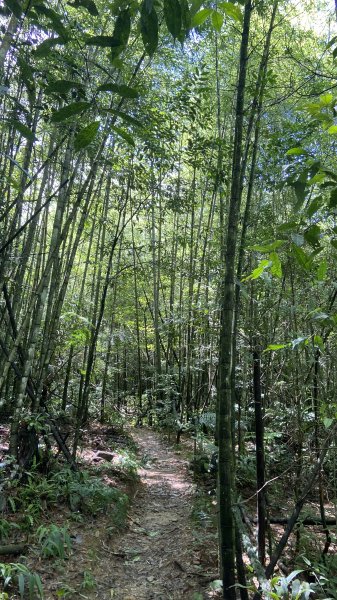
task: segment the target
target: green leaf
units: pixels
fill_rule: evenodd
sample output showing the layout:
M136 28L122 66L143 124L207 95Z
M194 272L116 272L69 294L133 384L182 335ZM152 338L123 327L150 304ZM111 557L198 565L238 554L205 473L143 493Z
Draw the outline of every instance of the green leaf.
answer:
M204 8L197 13L192 17L191 24L192 27L197 27L203 24L206 20L212 13L212 9L206 8Z
M269 244L261 245L257 245L249 246L248 249L264 253L270 252L278 248L284 244L285 242L282 240L275 240L275 241Z
M191 17L193 17L200 9L202 5L204 0L192 0L190 11Z
M269 257L269 258L272 263L272 265L270 269L271 274L278 278L282 278L282 267L281 262L278 255L274 252L272 252Z
M33 133L29 127L17 120L10 121L10 122L15 128L18 131L27 139L31 141L33 141L36 139Z
M182 23L182 34L185 38L187 34L191 27L191 13L188 2L187 0L181 0ZM184 40L179 40L182 41Z
M293 244L292 249L293 253L298 263L302 268L309 271L312 265L312 258L305 253L302 248L299 247Z
M112 83L107 83L99 86L97 91L109 91L114 92L121 96L125 98L138 98L139 96L139 91L134 88L121 84L117 84L110 82Z
M298 210L299 210L303 203L305 199L306 182L305 184L302 180L298 180L291 184L292 188L293 186L298 201L294 208L296 212Z
M211 17L211 21L213 26L216 31L220 32L223 24L223 21L224 19L222 14L214 10L212 13Z
M82 101L80 102L75 102L68 105L56 111L54 111L51 117L51 121L56 123L61 122L68 118L76 115L88 110L90 108L91 104L87 102Z
M25 586L25 579L23 573L19 573L18 576L18 583L19 593L22 600L24 598Z
M117 116L121 117L126 122L138 127L143 128L144 126L142 122L137 119L126 113L117 109L104 109L104 112L108 112Z
M112 48L117 47L119 46L119 42L112 36L108 36L99 35L95 36L88 37L85 41L86 45L92 45L100 47L108 47Z
M322 196L319 196L313 200L310 204L307 209L307 214L310 219L320 208L321 208L323 203L323 199Z
M333 125L329 127L327 131L328 133L333 135L337 134L337 125Z
M271 266L271 261L266 259L261 261L260 261L259 265L253 270L251 274L243 279L243 281L252 280L254 280L261 276L265 269Z
M299 346L303 346L308 345L308 338L306 337L299 337L291 341L292 349L294 349Z
M264 352L271 351L277 351L281 349L283 349L290 346L290 343L282 343L278 344L272 344L268 345Z
M70 36L69 32L62 22L61 15L59 14L51 8L47 7L43 4L36 3L33 8L39 13L43 14L49 21L48 26L55 31L59 36L65 40L69 40Z
M305 239L311 246L316 247L320 245L319 242L321 231L320 227L316 224L314 224L305 231L304 236Z
M174 39L178 38L181 31L182 25L182 15L181 6L179 0L164 0L164 15L166 24L169 31Z
M222 2L217 6L223 9L227 17L228 17L238 22L238 23L242 23L243 19L243 16L241 11L239 7L231 2Z
M129 38L131 29L131 23L130 10L128 7L127 9L121 10L116 20L114 28L113 37L116 41L116 47L112 47L112 60L118 57L121 52L125 49L128 43Z
M121 128L113 125L110 125L111 129L112 129L129 144L134 147L135 145L134 139L133 138L128 132Z
M322 337L318 335L314 335L314 345L320 349L323 353L325 350L324 343Z
M99 121L94 121L85 127L81 129L74 139L74 146L76 152L88 146L92 142L96 135L98 131L100 123Z
M98 16L99 14L95 2L92 0L76 0L73 2L68 2L69 5L75 8L84 8L93 16Z
M318 269L317 270L317 276L316 276L318 281L324 281L326 277L327 269L327 263L326 259L323 259L319 265Z
M83 87L82 85L76 82L68 80L57 80L57 81L50 83L45 90L45 93L49 94L50 93L56 93L63 94L67 93L72 89L82 89Z
M4 0L4 2L5 4L14 15L16 17L19 19L20 19L22 14L23 8L21 4L16 0Z
M323 423L325 428L327 429L331 426L334 421L334 419L326 417L324 418L323 419Z
M37 46L35 50L35 54L36 58L42 58L48 55L55 46L60 45L64 45L66 42L63 38L59 37L58 38L48 39L43 42Z
M330 196L329 209L333 209L337 207L337 188L335 188L331 191Z
M157 48L158 44L158 17L156 12L153 6L151 8L150 13L147 9L147 0L144 0L142 6L141 10L141 14L140 25L142 38L145 50L150 57L153 55Z
M298 156L305 155L308 153L301 147L295 147L290 149L286 152L286 156Z

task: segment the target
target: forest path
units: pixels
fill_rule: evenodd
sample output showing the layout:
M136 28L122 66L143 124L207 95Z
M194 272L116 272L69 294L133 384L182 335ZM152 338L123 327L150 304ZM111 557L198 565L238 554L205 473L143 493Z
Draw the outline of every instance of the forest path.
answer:
M144 467L138 470L141 481L130 512L130 528L110 546L111 554L110 572L111 578L111 598L118 600L161 600L198 599L210 597L204 593L203 577L198 575L199 559L195 547L190 516L194 491L194 484L187 472L187 461L166 445L156 433L146 429L134 429L132 435L139 448L140 455L143 455ZM205 580L204 585L210 584Z

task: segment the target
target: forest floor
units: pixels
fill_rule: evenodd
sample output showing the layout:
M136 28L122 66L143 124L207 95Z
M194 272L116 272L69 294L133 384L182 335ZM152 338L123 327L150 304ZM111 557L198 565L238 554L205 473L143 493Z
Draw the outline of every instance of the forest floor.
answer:
M190 518L194 492L194 484L187 470L188 462L163 442L157 433L144 429L138 429L133 431L133 437L146 460L143 468L138 471L141 479L129 518L130 525L128 531L112 544L111 551L115 553L111 555L110 570L113 566L111 588L114 592L111 596L119 600L134 600L212 598L214 593L205 591L209 582L216 578L216 565L213 565L213 575L206 575L193 532L193 525Z
M99 451L113 452L118 463L123 455L123 449L117 445L110 447L109 429L99 426L86 433L80 456L82 466L101 478L104 483L127 492L131 500L124 527L119 530L110 526L111 522L108 512L90 516L78 514L78 521L66 506L58 505L45 511L41 518L41 525L51 523L68 528L72 548L65 560L57 558L41 558L38 547L32 543L27 555L19 559L33 572L38 573L42 581L45 600L84 598L106 600L197 600L218 598L220 592L216 590L217 570L217 543L213 524L203 511L202 499L189 469L190 449L188 441L178 450L164 440L162 435L146 428L132 429L130 434L137 447L138 477L130 480L114 479L114 461L108 464L97 457ZM13 591L8 595L11 600L20 597ZM194 514L200 509L201 518L198 523ZM7 562L18 560L10 556Z

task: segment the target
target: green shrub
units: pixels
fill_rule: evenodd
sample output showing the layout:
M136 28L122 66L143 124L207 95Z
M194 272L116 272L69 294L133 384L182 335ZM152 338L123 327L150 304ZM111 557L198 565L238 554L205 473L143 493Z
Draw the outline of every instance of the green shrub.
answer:
M40 553L43 558L56 558L65 559L67 554L71 551L71 542L67 527L59 527L54 524L47 526L40 526L37 531L38 541L41 547L40 549Z
M20 563L0 563L0 576L3 581L3 585L4 589L14 584L18 589L21 600L28 594L29 600L43 599L43 590L40 578L36 573L32 572L24 565ZM3 593L3 600L5 600L9 596L5 593Z

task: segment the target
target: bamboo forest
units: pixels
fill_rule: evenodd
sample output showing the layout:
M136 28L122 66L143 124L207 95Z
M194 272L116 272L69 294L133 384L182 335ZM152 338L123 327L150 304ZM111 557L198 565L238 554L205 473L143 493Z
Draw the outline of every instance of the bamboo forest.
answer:
M0 13L0 600L204 600L337 600L337 134L337 0L3 0Z

